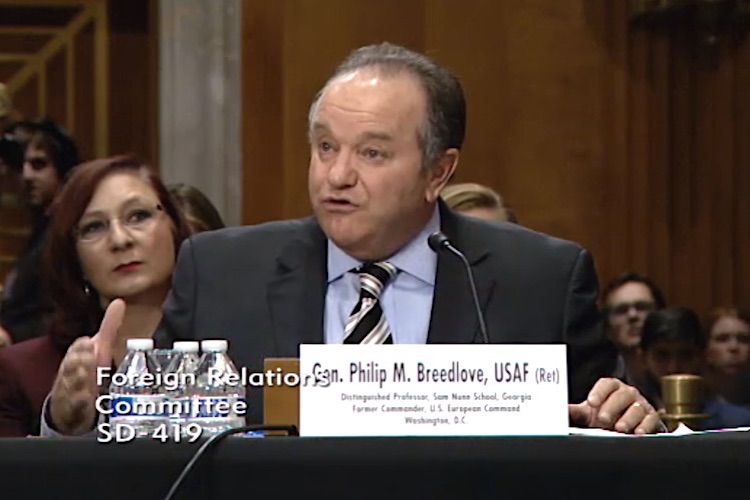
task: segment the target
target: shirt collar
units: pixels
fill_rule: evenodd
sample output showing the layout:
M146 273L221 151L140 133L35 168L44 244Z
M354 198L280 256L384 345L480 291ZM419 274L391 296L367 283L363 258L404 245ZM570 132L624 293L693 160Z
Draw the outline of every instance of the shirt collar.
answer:
M428 237L432 234L440 230L440 215L437 205L430 220L420 232L394 255L388 261L402 271L407 273L434 287L437 264L437 255L429 248ZM328 283L335 281L346 273L364 263L350 256L328 239L327 244L328 250L327 255Z

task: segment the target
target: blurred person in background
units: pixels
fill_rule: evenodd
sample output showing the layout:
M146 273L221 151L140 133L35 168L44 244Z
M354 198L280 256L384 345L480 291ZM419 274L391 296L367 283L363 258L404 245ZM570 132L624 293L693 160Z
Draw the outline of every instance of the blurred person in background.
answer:
M669 307L650 313L643 324L641 342L645 367L645 381L638 387L654 407L660 410L665 408L661 397L660 379L664 376L678 374L704 375L706 339L697 314L690 309L674 307ZM709 389L706 394L705 402L701 413L706 413L710 417L699 425L701 430L708 430L750 426L750 409L728 403Z
M43 335L43 321L49 310L40 274L42 268L41 261L45 244L49 219L48 208L63 184L68 172L79 163L78 149L72 138L53 122L48 120L27 122L24 126L29 128L30 134L24 153L22 172L25 200L32 213L33 223L31 234L24 251L6 280L3 298L0 304L0 336L8 336L14 343Z
M8 126L0 136L0 205L6 206L10 205L17 206L25 203L22 193L23 189L23 167L26 147L33 133L34 126L33 122L23 121L17 121Z
M0 130L5 130L9 126L11 121L12 103L7 87L4 83L0 83Z
M216 208L205 194L195 187L181 183L168 184L168 189L182 211L190 228L192 233L197 233L219 229L226 227L224 221Z
M150 337L161 320L163 303L171 284L171 277L177 252L183 240L189 236L189 229L180 210L159 178L150 168L130 156L91 161L76 168L53 205L45 263L49 272L44 275L48 282L53 313L43 336L0 350L0 437L38 435L42 408L58 374L67 372L70 359L94 359L92 335L96 333L106 307L117 298L127 301L128 308L108 356L118 365L125 355L127 338ZM69 408L77 402L65 396L65 388L57 386L52 392L58 409ZM67 423L52 419L63 427Z
M490 188L476 183L460 183L446 186L441 192L441 197L450 208L465 215L486 220L519 223L512 209L499 194Z
M32 126L30 122L15 122L8 126L0 136L0 207L13 207L14 210L23 203L21 195L22 189L22 172L25 149L32 133ZM0 347L11 344L12 340L7 332L0 327ZM2 298L5 286L5 280L0 285L0 301ZM13 217L10 213L4 216Z
M14 178L17 177L20 182L24 161L25 149L33 133L34 126L34 122L22 121L12 123L3 129L3 133L0 137L0 176L3 176L7 181L9 176ZM15 184L15 179L12 179L10 183ZM12 186L14 190L16 186Z
M661 309L666 306L664 295L656 284L646 276L632 272L628 272L610 281L604 288L601 295L604 320L603 326L609 339L614 343L619 352L618 366L616 370L616 376L631 385L641 385L644 381L644 369L641 348L641 334L644 322L649 313Z
M0 83L0 130L4 133L11 124L11 119L12 103L6 86L2 83ZM9 166L3 153L3 148L4 144L0 141L0 183L4 181L9 169ZM0 184L0 195L2 194L2 184Z
M5 85L0 82L0 132L3 132L0 136L0 205L2 205L5 191L8 189L8 178L12 172L11 165L13 162L14 143L9 135L5 132L10 124L10 118L12 107L10 96ZM8 344L11 340L7 332L0 331L0 348ZM0 298L3 296L4 285L0 282Z
M733 307L720 307L711 311L707 318L705 332L707 336L706 358L707 366L706 376L711 387L718 395L730 403L746 406L750 406L750 315L746 312Z

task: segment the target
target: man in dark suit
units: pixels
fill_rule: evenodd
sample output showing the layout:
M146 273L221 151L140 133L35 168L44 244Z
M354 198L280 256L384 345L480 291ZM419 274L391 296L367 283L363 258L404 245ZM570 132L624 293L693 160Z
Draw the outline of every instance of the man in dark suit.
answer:
M298 357L300 343L322 343L327 340L326 315L328 239L315 218L305 220L267 224L251 228L242 227L196 237L182 248L174 277L173 293L165 307L165 325L174 338L229 338L233 360L253 371L263 371L264 357ZM611 344L596 329L596 277L589 254L578 246L509 224L494 226L459 215L442 206L439 211L440 227L457 248L465 251L474 275L491 343L547 344L564 343L569 346L570 401L583 401L597 380L612 373L615 355ZM446 254L434 255L423 237L418 243L428 258L432 253L437 263L432 307L425 339L427 343L482 343L466 273L457 257ZM262 418L261 391L249 397L251 422ZM393 323L395 344L410 334Z
M614 379L607 379L614 369L615 351L597 327L596 277L591 257L581 247L513 225L485 223L456 215L438 200L440 192L455 172L464 137L465 103L458 79L428 59L398 46L385 44L357 49L340 67L316 97L310 109L310 142L309 193L315 216L311 219L272 223L250 228L234 228L195 236L181 248L160 334L169 339L228 338L235 363L262 372L264 357L298 357L300 343L469 343L482 341L464 268L452 255L436 255L427 245L428 236L439 229L467 256L477 280L478 295L487 324L489 340L494 343L565 343L568 347L570 378L571 419L579 425L611 428L626 432L654 432L660 423L655 411L637 391ZM108 365L112 327L103 325L84 362ZM261 392L251 388L248 394L250 422L260 421L262 413ZM115 300L104 323L116 325L123 306ZM70 411L51 408L54 422L70 421ZM54 391L82 385L68 379L56 385ZM75 391L62 399L58 393L53 400L78 401ZM91 394L79 398L87 405Z

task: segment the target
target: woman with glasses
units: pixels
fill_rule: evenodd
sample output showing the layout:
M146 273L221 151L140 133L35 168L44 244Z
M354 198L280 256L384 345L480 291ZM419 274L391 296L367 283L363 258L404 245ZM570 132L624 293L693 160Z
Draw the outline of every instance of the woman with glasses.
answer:
M52 206L48 245L46 249L47 289L53 309L46 335L0 350L0 437L38 435L42 406L58 374L65 371L67 360L85 355L87 338L96 333L107 305L116 298L124 299L128 306L112 350L113 363L118 365L125 355L127 338L152 336L161 319L161 308L170 288L172 271L180 244L189 234L188 226L163 183L152 170L129 156L89 162L76 167Z

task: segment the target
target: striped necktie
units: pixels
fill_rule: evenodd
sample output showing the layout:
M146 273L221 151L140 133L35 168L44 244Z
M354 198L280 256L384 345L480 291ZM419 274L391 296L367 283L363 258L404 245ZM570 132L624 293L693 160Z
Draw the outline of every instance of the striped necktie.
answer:
M392 336L381 307L379 299L383 290L388 283L398 272L396 267L386 262L364 264L358 270L361 288L359 300L349 317L345 329L345 344L393 344Z

